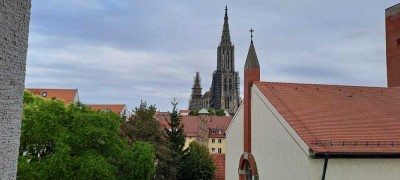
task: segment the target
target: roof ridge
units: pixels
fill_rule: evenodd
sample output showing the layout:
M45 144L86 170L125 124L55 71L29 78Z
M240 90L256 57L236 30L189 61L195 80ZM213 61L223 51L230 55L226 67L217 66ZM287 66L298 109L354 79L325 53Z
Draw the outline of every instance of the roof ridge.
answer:
M384 89L388 89L388 87L371 86L353 85L349 85L331 84L324 84L308 83L286 82L282 82L264 81L258 81L254 83L261 83L259 84L268 83L281 84L298 85L308 85L323 86L327 86L344 87L362 88L371 88ZM396 88L400 88L400 87L396 87ZM395 88L394 86L393 88Z
M68 89L64 88L26 88L24 89L28 89L43 90L77 90L77 88L73 89L69 88Z

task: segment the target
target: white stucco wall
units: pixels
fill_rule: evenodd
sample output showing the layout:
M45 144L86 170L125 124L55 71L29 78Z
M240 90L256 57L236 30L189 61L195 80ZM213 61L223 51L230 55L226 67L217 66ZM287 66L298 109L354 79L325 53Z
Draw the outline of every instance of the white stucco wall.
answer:
M400 180L400 159L329 159L327 169L326 176L326 180Z
M226 179L229 180L234 180L238 179L238 169L240 158L243 152L243 103L242 103L230 124L226 132L226 146L225 171Z
M25 73L26 58L28 42L28 34L31 2L31 0L0 0L0 179L16 179L18 151L20 140L20 130L22 114L22 110Z
M312 180L321 179L324 161L320 159L311 161L308 157L308 149L303 142L297 143L301 140L294 131L265 98L257 88L253 85L252 92L252 153L255 158L257 165L260 179L267 180L294 180ZM317 177L312 176L315 174L321 175Z

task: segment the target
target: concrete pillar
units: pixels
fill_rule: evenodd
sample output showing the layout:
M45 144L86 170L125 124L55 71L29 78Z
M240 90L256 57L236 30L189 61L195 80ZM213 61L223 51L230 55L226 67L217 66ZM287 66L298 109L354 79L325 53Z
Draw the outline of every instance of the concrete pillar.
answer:
M0 0L0 179L16 179L18 154L20 139L20 130L22 114L23 96L25 76L25 70L28 42L28 36L31 4L31 0Z

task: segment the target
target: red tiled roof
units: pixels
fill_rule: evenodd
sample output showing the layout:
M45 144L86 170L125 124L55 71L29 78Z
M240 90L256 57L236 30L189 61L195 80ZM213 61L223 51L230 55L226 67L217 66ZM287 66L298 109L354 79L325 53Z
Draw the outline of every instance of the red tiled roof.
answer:
M154 117L158 120L165 120L170 118L170 116L168 112L156 112L155 115L157 117Z
M215 180L225 180L225 154L217 154L213 153L215 154L210 154L214 161L216 167L215 174Z
M209 137L214 137L216 138L221 137L225 137L225 132L231 122L233 118L234 117L228 116L211 116L211 120L208 126L210 130L215 130L215 134L212 134L212 132L209 133ZM219 130L222 130L222 133L220 134L219 135Z
M43 89L31 88L27 88L26 90L31 92L32 93L43 97L47 99L50 99L55 98L60 100L64 102L65 103L72 103L75 99L78 90L76 89ZM44 95L45 92L46 94L46 96L42 96Z
M190 110L179 110L180 113L190 113Z
M107 109L115 113L116 113L120 114L126 106L125 104L85 104L85 106L93 110L105 110Z
M400 88L367 87L328 85L266 82L256 82L255 84L283 117L311 149L314 153L323 153L327 152L342 153L400 153Z
M211 119L208 125L208 128L212 129L216 129L216 134L213 134L209 133L209 137L225 137L225 132L230 123L233 117L229 116L206 116ZM198 136L199 126L199 116L181 116L182 123L184 126L184 131L187 137L196 137ZM167 121L164 119L159 119L159 122L164 125L167 126ZM222 135L218 134L218 129L222 129Z

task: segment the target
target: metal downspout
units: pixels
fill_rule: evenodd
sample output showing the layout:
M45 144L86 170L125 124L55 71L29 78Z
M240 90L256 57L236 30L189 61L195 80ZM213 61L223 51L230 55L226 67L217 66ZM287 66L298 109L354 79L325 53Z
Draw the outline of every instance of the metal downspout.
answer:
M325 180L326 171L328 163L329 158L329 154L326 153L325 155L324 168L323 169L322 180Z

